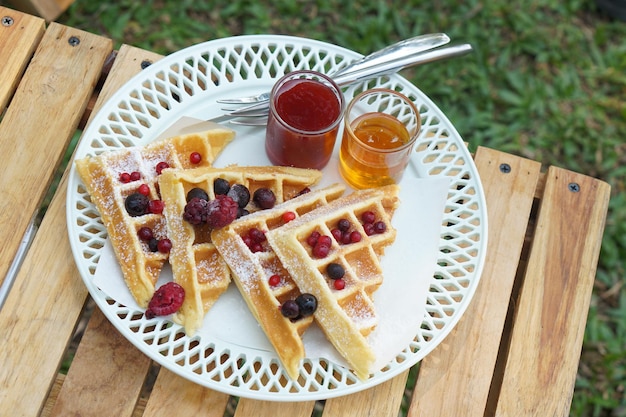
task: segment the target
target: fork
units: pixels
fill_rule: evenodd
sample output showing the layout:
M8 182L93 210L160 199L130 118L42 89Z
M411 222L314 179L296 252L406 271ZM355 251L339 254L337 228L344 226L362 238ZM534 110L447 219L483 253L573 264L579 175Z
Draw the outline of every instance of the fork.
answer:
M356 60L335 72L328 75L332 78L336 78L348 75L354 72L362 71L375 66L401 58L415 55L427 50L449 43L450 39L445 33L434 33L414 37L409 39L403 40L372 53L360 59ZM218 103L227 104L251 104L269 100L270 96L270 92L264 92L255 95L244 97L217 100Z
M472 47L469 43L460 45L452 46L419 53L390 61L381 60L374 66L360 68L354 71L347 71L342 73L338 76L334 77L335 82L341 87L378 76L386 74L394 73L402 69L417 65L433 62L444 59L465 55L472 51ZM233 124L255 126L264 125L269 111L269 100L257 102L239 109L228 111L223 115L210 120L217 123L228 120ZM245 120L231 120L234 118L245 118Z

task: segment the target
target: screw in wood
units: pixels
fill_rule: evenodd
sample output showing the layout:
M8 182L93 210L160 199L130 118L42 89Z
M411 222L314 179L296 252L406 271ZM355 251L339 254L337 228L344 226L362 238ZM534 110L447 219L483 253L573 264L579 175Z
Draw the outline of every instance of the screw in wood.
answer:
M143 60L140 65L141 65L141 69L145 69L151 65L153 63L149 60Z
M8 16L4 16L1 20L3 26L7 27L12 25L14 23L14 19L12 17Z
M68 40L68 43L72 46L76 46L80 44L80 40L79 38L75 36L71 36Z
M499 168L501 172L507 174L511 172L511 170L512 170L510 165L506 163L501 163L503 164L500 164Z
M569 183L568 185L568 189L572 192L579 192L580 190L580 185L577 183Z

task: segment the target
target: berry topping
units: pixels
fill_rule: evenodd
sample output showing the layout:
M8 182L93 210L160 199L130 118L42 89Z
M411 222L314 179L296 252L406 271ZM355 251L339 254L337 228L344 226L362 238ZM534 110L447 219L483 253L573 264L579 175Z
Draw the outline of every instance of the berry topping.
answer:
M151 228L147 227L141 227L138 231L138 235L139 239L143 241L148 242L153 238L153 232Z
M373 224L376 218L375 215L375 213L371 211L366 211L362 213L361 218L363 224Z
M349 230L351 226L351 224L349 220L345 219L340 219L338 222L337 227L340 231L345 232Z
M300 309L298 304L293 300L286 300L281 306L281 312L283 316L287 318L294 319L298 318L300 315Z
M249 211L244 208L238 207L237 218L239 218L241 217L249 214Z
M156 173L159 175L161 174L163 170L168 168L171 166L166 162L162 161L157 164L155 168L156 169Z
M349 238L350 242L348 243L356 243L361 241L362 237L361 233L357 231L353 231L349 234Z
M156 290L149 304L145 314L146 318L151 319L157 316L163 316L173 314L182 306L185 296L184 288L173 282L168 282Z
M189 157L190 163L196 165L194 164L199 164L202 160L202 155L198 152L192 152Z
M230 187L230 189L227 194L228 198L229 197L237 203L239 207L243 208L247 206L250 200L250 193L247 187L243 185L239 184L235 184Z
M302 195L309 193L312 190L308 187L307 187L303 189L296 195L296 197Z
M126 197L125 203L125 207L129 215L134 217L143 215L147 213L149 203L149 199L145 195L138 193L134 193Z
M294 212L290 211L283 213L282 218L283 222L286 223L287 223L295 219L296 218L296 214Z
M150 193L150 189L148 185L146 184L142 184L138 187L137 192L145 196L148 196Z
M206 191L201 188L195 187L197 188L193 188L187 193L186 200L188 202L194 198L198 198L209 201L209 197Z
M119 181L122 183L128 183L131 181L130 176L130 174L126 172L122 172L124 173L120 173L119 177Z
M341 242L343 234L342 231L337 228L335 228L331 230L332 237L333 236L337 242Z
M251 228L242 238L247 247L254 253L264 251L262 243L266 241L266 236L262 231L257 228Z
M317 242L316 245L323 245L328 246L330 247L332 243L332 239L328 236L324 236L326 235L319 237Z
M317 299L313 294L305 293L298 296L295 301L299 308L300 316L302 317L306 317L310 316L316 311L317 307Z
M265 188L259 188L254 192L253 199L257 206L263 209L268 209L273 208L276 202L276 197L272 190Z
M279 285L281 280L280 275L276 274L274 274L270 276L268 282L270 286L275 287L275 286Z
M200 198L194 197L185 206L183 215L183 219L187 221L193 225L198 225L206 223L208 215L208 201Z
M217 195L215 199L208 202L208 213L206 221L211 228L220 228L229 224L237 218L238 208L238 203L228 196L221 195Z
M345 283L344 279L341 278L333 281L333 285L336 290L343 290L345 287Z
M153 238L150 239L148 243L149 250L152 252L157 252L158 250L158 239L157 239L153 237Z
M149 203L148 208L149 212L153 214L160 214L163 212L164 208L164 202L161 200L151 200Z
M226 195L230 189L230 185L228 181L222 178L218 178L214 180L214 193L217 195Z
M316 244L320 236L320 233L316 231L313 231L309 236L307 239L307 244L312 247L314 247Z
M165 238L160 240L157 243L157 250L161 253L168 253L171 251L172 245L171 241L169 239Z
M324 258L329 255L330 249L330 245L318 242L313 248L312 253L314 257L320 259Z
M371 235L375 234L374 225L371 223L366 223L362 225L367 236L371 236Z
M248 234L253 241L258 243L262 243L266 240L266 236L265 235L262 231L257 228L252 228L248 233Z
M134 171L130 173L130 181L137 181L141 179L141 173L137 171Z
M329 277L330 278L334 280L342 278L345 274L345 271L342 265L337 263L331 263L327 265L326 271Z
M387 229L387 228L386 224L382 221L376 221L378 222L374 223L374 229L375 233L380 234L384 233Z

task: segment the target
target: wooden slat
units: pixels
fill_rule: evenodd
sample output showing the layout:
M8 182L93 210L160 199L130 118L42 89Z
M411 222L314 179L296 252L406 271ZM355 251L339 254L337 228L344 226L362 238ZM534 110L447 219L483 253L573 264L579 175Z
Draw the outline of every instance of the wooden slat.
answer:
M568 416L571 402L587 316L608 206L610 187L604 182L557 168L551 167L548 172L535 233L524 280L516 307L509 354L495 416ZM571 184L576 184L578 191L569 189Z
M274 402L243 399L243 398L239 400L234 417L275 417L279 416L300 417L310 417L316 402Z
M408 416L483 416L486 405L509 304L509 299L513 285L531 211L535 189L540 173L540 163L480 147L476 153L475 160L485 192L488 215L488 244L486 264L475 296L460 322L447 338L430 354L422 361ZM505 173L500 170L501 164L507 164L511 172Z
M4 197L0 202L3 228L1 233L4 244L20 239L32 212L46 189L99 76L99 63L110 53L111 40L54 24L48 28L0 126L0 142L7 145L2 151L21 157L7 159L2 178L2 193ZM68 241L65 220L65 196L57 194L53 201L2 309L0 316L0 331L3 336L0 353L3 362L0 368L0 404L13 415L35 416L42 407L85 300L86 290L76 273ZM7 265L12 259L12 254L2 251L0 265ZM69 36L77 36L82 41L76 46L68 45Z
M43 19L17 12L13 10L0 6L0 19L8 19L5 24L0 25L0 56L3 57L3 63L0 67L0 113L5 109L15 89L45 30L45 23Z
M54 405L51 416L78 415L111 415L120 416L131 416L150 365L150 360L121 336L119 332L110 324L98 309L92 318L81 340L80 345L58 397L49 399ZM158 59L159 55L123 45L105 82L95 108L95 111L130 78L141 70L140 62L144 59ZM64 204L67 184L65 177L55 197ZM55 235L62 233L66 235L64 214L58 220L63 230L45 230L46 234ZM75 401L75 399L85 396L85 387L92 389L97 397L87 401ZM115 413L108 414L113 407L107 408L107 402L116 403ZM118 387L110 387L114 378ZM64 240L64 244L69 251L69 242ZM102 384L103 389L96 389L97 384ZM75 284L84 289L83 282Z
M139 397L151 361L132 345L113 327L100 310L95 310L86 331L90 336L85 340L81 340L78 350L51 413L51 417L75 416L114 416L119 417L132 416L135 405Z
M10 3L20 10L28 13L40 16L47 21L53 21L67 9L75 0L9 0Z
M157 379L142 417L171 417L172 415L187 416L223 417L229 399L228 395L211 390L190 382L176 375L164 368L161 368Z
M350 417L354 416L365 417L397 417L400 409L409 371L410 370L406 370L394 378L367 390L363 391L347 396L327 400L324 408L323 417Z
M100 74L101 64L110 52L112 44L111 40L52 23L46 32L0 124L0 146L5 155L20 156L5 159L0 184L0 222L3 226L0 232L0 239L3 243L0 253L0 277L4 278L14 258L28 224L43 199L56 169L74 132ZM67 41L73 36L81 41L74 47Z

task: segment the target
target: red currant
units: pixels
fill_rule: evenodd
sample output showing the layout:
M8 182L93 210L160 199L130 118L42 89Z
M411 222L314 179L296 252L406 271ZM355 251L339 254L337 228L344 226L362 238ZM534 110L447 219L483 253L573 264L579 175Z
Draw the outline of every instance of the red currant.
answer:
M199 164L202 160L202 155L198 152L192 152L190 155L189 159L191 164Z
M147 227L141 227L138 231L138 236L142 241L146 241L146 242L150 241L153 237L153 233L151 228Z
M279 285L279 284L281 280L280 276L278 274L274 274L270 276L268 281L269 285L273 287Z
M295 219L296 218L296 214L293 212L290 211L283 213L282 217L283 221L283 222L287 223Z
M172 247L172 244L170 240L166 238L159 240L157 244L158 251L162 253L169 253Z
M362 237L361 233L357 231L354 231L350 233L350 243L356 243L360 241L361 241Z
M370 223L366 223L362 225L367 236L371 236L371 235L375 234L374 225Z
M130 180L133 181L137 181L141 179L141 173L137 171L134 171L130 173Z
M323 235L325 236L320 236L317 242L318 246L320 244L330 247L332 243L331 237Z
M160 214L163 212L164 208L164 202L161 200L151 200L148 205L148 210L149 208L150 213L156 214Z
M150 193L150 189L148 185L146 184L142 184L138 187L137 192L145 196L148 196Z
M366 211L362 213L361 218L362 222L365 224L370 224L374 223L375 220L375 216L374 212L370 211Z
M131 181L131 177L129 173L125 172L121 173L120 172L119 179L122 184L123 183L128 183Z
M337 242L341 242L343 233L337 228L335 228L331 230L331 233L334 238Z
M341 278L333 281L333 285L336 290L343 290L345 287L345 280Z
M168 163L163 161L161 162L159 162L156 166L156 171L159 176L165 168L166 169L170 167Z
M320 259L324 258L329 255L330 249L330 245L328 245L318 241L318 242L313 248L312 253L314 257Z
M309 236L307 239L307 244L312 247L314 247L316 244L320 236L320 233L316 231L313 231Z
M382 221L379 221L374 224L374 229L375 233L380 234L384 233L387 229L387 228L386 224Z

